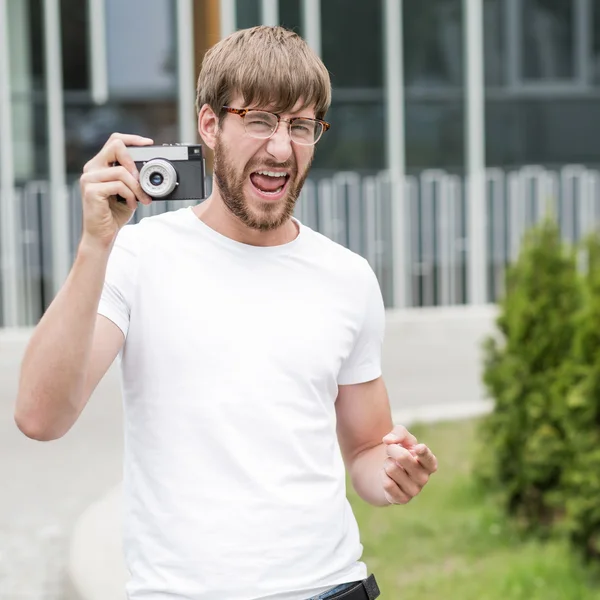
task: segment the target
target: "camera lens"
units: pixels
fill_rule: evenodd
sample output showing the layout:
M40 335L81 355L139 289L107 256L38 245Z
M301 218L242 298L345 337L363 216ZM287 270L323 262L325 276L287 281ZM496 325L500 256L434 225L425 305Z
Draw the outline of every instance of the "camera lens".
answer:
M154 158L145 163L140 170L140 184L142 189L153 199L160 199L169 197L178 185L178 176L174 166L168 160L160 158Z
M163 175L161 173L157 172L152 172L154 173L150 174L149 179L150 183L154 186L159 186L163 183L164 179Z

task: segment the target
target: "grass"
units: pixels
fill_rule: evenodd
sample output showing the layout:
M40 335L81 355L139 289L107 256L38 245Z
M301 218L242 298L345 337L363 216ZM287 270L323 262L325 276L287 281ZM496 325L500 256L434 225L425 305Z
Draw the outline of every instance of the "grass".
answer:
M600 600L600 582L593 582L591 576L564 543L557 541L546 542L523 539L510 525L490 499L478 489L470 474L472 458L477 451L475 437L477 420L422 426L410 428L419 440L428 444L439 459L439 469L421 494L408 505L382 509L369 506L358 498L349 485L349 498L359 523L364 550L363 559L377 578L384 600Z

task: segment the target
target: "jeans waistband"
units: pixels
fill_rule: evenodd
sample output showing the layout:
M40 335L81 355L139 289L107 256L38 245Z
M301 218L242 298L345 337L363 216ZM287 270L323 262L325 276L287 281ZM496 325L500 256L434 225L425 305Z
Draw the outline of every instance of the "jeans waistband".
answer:
M316 596L312 597L306 600L373 600L379 596L380 592L373 573L367 579L338 585Z

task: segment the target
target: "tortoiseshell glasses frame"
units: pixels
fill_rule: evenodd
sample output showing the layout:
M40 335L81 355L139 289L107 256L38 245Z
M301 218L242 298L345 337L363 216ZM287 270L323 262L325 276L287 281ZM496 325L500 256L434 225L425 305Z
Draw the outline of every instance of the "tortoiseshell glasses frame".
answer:
M229 106L222 106L226 112L240 116L243 120L246 133L255 139L268 139L275 133L281 121L289 123L288 129L291 140L295 143L308 146L316 144L324 132L330 128L330 123L322 120L305 117L294 117L290 119L285 119L276 113L262 110L233 108Z

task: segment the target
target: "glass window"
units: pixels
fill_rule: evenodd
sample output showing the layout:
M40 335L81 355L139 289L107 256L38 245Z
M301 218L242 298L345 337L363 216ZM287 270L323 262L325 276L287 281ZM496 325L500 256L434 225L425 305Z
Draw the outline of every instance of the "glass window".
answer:
M44 41L43 9L42 0L29 0L29 6L28 15L30 30L30 40L31 54L30 58L32 83L34 91L41 93L45 88L45 71L44 58L45 54Z
M486 5L486 24L498 16L498 4L519 11L512 15L506 13L518 26L506 28L506 44L514 48L517 64L504 66L511 67L516 76L516 83L523 82L529 85L528 94L520 94L521 88L517 86L514 93L507 93L494 87L495 79L486 77L487 92L485 112L486 120L486 160L490 166L518 166L528 164L556 165L580 162L586 164L597 163L597 153L594 142L600 135L600 115L595 91L575 88L586 65L578 65L578 59L585 57L578 46L589 38L579 27L588 26L591 37L588 52L591 82L600 83L600 11L591 0L524 0L510 5L501 0L487 0ZM563 84L560 95L535 84L551 82ZM579 14L579 10L594 11L588 14ZM504 28L505 22L500 18L499 22ZM490 34L486 28L486 41Z
M30 2L9 2L7 6L11 26L9 30L9 58L11 71L14 161L15 175L17 182L21 183L29 179L46 178L48 170L47 124L46 112L43 21L42 0L30 0Z
M63 84L65 90L87 90L89 83L88 64L89 60L88 51L88 24L87 3L80 0L61 0L61 24L62 46Z
M84 165L101 147L114 131L139 134L153 138L156 144L176 142L178 136L177 91L177 62L174 5L170 0L153 0L152 10L147 10L147 0L106 0L106 8L109 96L108 102L100 106L93 105L88 92L85 96L69 94L65 95L65 135L67 171L70 177L78 175Z
M12 152L15 180L19 193L17 197L20 223L27 235L23 236L17 232L17 242L21 260L19 277L24 286L24 295L20 300L19 312L22 318L27 318L29 323L34 323L41 315L46 291L51 290L51 266L49 262L48 229L49 220L47 196L36 194L29 182L40 181L42 191L48 176L48 157L50 153L48 148L44 64L43 6L41 0L32 0L25 2L15 0L7 3L9 29L8 34L9 51L8 56L11 80Z
M112 98L143 97L147 99L162 97L175 97L177 91L176 72L175 5L169 0L153 0L151 11L146 0L106 0L108 72L109 90Z
M500 86L504 84L506 80L505 74L506 68L506 55L504 46L505 24L505 2L502 0L486 0L484 4L484 21L483 28L484 34L483 38L484 44L484 75L486 85L493 86Z
M573 1L557 0L521 0L522 22L521 32L522 40L522 79L527 80L546 80L571 79L576 76L575 69L574 29L575 21L575 9Z
M435 168L462 169L464 164L464 104L462 99L406 99L406 159L407 167L411 169Z
M590 74L592 82L596 85L600 85L600 4L594 2L591 9L592 11L592 52L590 69L591 73Z
M321 44L323 61L331 73L333 87L364 87L379 88L383 86L383 50L382 11L381 2L352 2L352 10L348 10L348 0L326 0L321 3L321 17L322 29Z
M596 98L558 98L549 95L542 97L509 101L489 100L486 104L486 153L487 163L492 166L534 164L558 165L572 163L580 163L589 164L598 162L597 141L600 136L600 106Z
M279 0L278 4L279 10L279 22L282 26L295 31L300 34L302 30L301 19L301 13L300 0Z
M462 5L461 0L428 0L424 2L404 2L403 33L404 37L405 81L407 86L430 87L460 87L463 82L463 46Z
M113 132L133 133L152 138L156 144L176 142L178 137L177 120L177 108L174 102L167 100L150 102L142 97L136 99L113 101L101 106L95 106L89 102L67 105L65 112L65 135L67 170L69 174L78 174L83 166L102 146Z
M322 57L331 77L333 89L332 106L326 118L332 123L332 129L326 133L317 150L314 164L315 168L364 170L385 168L384 108L383 97L383 52L382 9L381 2L353 2L352 10L348 10L347 0L328 0L321 3L321 39Z
M236 27L238 30L252 27L261 24L261 13L260 0L237 0L236 5Z
M463 56L463 16L461 0L430 0L426 2L404 2L403 22L405 78L406 83L405 98L406 162L408 169L439 168L462 169L464 165L464 141Z
M356 103L346 102L334 102L326 118L332 123L332 127L323 136L316 146L314 164L314 169L326 169L377 170L383 168L385 164L384 121L383 101L378 102Z

